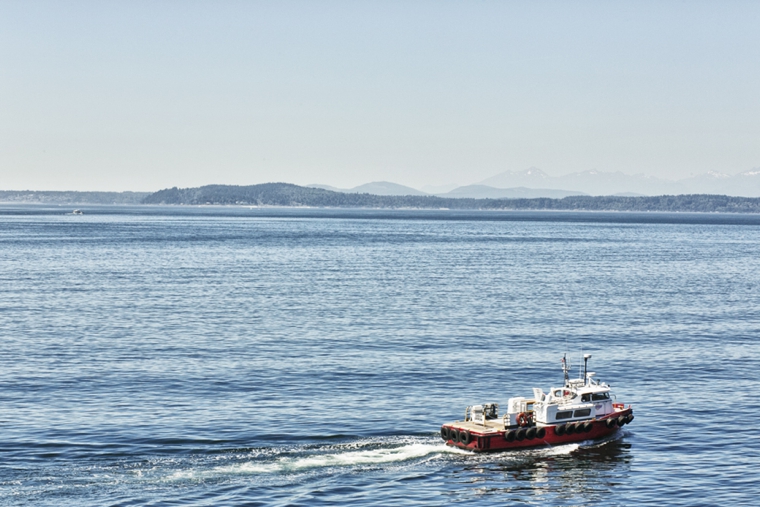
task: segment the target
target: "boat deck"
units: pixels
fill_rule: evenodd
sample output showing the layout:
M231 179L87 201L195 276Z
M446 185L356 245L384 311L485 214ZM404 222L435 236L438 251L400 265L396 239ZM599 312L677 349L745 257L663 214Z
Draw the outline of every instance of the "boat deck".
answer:
M478 433L488 433L500 431L505 431L506 428L501 419L496 419L492 420L486 420L484 425L470 421L457 421L448 425L461 430L465 429L469 431L474 431Z

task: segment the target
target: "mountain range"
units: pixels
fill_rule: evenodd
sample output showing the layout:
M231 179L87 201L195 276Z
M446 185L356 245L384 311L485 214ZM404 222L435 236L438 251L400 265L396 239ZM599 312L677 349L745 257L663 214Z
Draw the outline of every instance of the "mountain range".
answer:
M436 195L442 197L473 198L477 199L490 198L494 199L513 198L558 198L581 195L641 196L699 194L714 194L749 197L760 197L760 167L731 176L714 171L679 180L668 180L642 174L631 175L620 172L586 171L554 177L535 167L521 171L506 171L471 185L461 186L447 192L423 192L414 188L386 181L368 183L349 189L342 189L325 185L308 185L312 187L347 193L367 193L377 195Z
M538 168L532 167L523 171L506 171L482 181L481 184L500 188L523 186L530 188L561 189L567 191L582 192L591 195L618 195L623 194L654 195L705 194L717 194L750 197L760 196L760 168L733 175L716 172L709 172L679 180L668 180L642 174L631 175L620 172L586 171L555 177L550 176Z
M394 195L398 196L409 195L430 195L428 193L406 186L390 182L382 181L365 184L348 189L339 188L327 185L314 184L306 186L312 188L318 188L335 192L364 194L362 193L377 195Z
M345 193L363 193L386 196L417 196L430 195L448 198L499 199L534 198L544 197L549 198L561 198L574 195L586 195L582 192L567 191L559 189L531 188L524 187L508 188L500 188L484 185L470 185L457 187L447 192L436 193L424 192L407 186L385 181L379 181L365 184L349 189L343 189L326 185L312 184L307 187L316 188Z

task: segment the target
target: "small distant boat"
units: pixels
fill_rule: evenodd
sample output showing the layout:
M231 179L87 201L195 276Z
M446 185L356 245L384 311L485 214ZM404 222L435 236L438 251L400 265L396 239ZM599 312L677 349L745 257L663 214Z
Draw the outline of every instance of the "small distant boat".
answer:
M74 215L83 215L83 212L81 210L77 209L74 209L71 214Z
M441 436L447 445L477 452L502 451L511 449L555 445L605 437L634 420L631 404L627 406L614 400L610 386L593 378L595 373L587 371L589 354L585 354L583 378L569 380L569 367L564 356L562 362L565 381L563 387L554 387L546 394L539 388L533 388L533 398L517 397L508 399L508 412L499 418L497 402L466 407L464 420L445 424L441 428Z

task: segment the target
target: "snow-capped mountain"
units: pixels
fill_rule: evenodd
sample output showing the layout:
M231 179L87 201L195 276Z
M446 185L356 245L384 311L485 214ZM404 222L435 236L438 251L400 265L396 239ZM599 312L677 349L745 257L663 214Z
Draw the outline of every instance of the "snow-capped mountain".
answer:
M529 188L543 188L558 189L552 185L553 178L535 166L523 171L506 171L486 179L477 184L503 189L508 188L524 187Z
M579 192L595 195L613 195L627 193L647 195L680 194L720 194L750 197L760 197L760 168L733 175L716 172L711 172L675 181L639 174L630 175L620 172L586 171L555 177L550 176L534 166L524 171L507 171L483 180L480 184L502 188L527 187Z

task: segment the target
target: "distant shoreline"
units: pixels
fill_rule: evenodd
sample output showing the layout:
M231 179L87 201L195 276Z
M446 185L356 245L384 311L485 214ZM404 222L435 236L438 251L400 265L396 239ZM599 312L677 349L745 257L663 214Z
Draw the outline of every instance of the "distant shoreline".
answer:
M80 206L85 205L168 205L191 206L219 205L223 206L357 209L460 210L525 211L582 211L740 213L760 213L760 198L704 194L648 196L570 196L562 198L536 198L484 199L410 195L403 196L347 193L283 183L269 183L249 186L215 185L182 189L175 187L152 193L144 192L17 191L0 191L0 203Z
M53 205L116 204L141 204L144 199L152 193L148 192L134 192L130 191L118 192L94 191L42 191L25 190L21 191L0 191L0 203L9 204L44 204Z

